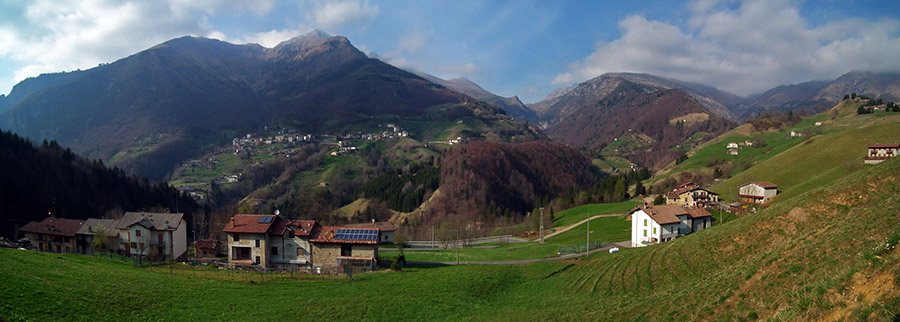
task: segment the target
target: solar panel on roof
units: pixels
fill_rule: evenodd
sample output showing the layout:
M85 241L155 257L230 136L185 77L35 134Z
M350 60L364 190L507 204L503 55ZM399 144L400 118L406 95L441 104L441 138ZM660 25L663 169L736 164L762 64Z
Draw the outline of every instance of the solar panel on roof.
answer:
M372 241L377 240L378 231L370 229L337 229L333 239L344 240L370 240Z
M262 216L258 221L258 223L270 223L274 220L274 216Z

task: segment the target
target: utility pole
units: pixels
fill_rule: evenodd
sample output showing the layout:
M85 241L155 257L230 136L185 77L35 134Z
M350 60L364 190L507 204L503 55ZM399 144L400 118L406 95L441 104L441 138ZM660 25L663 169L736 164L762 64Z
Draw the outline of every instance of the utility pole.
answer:
M588 214L587 229L587 238L586 247L588 254L586 255L589 255L590 247L590 232L591 234L590 227L590 214Z
M539 208L540 212L540 229L539 231L540 245L544 245L544 228L543 217L544 211L543 213L544 208L542 207Z
M431 232L431 236L432 244L431 242L432 249L434 249L436 248L435 241L435 230L434 226L432 226Z
M455 241L457 251L456 254L456 263L458 266L459 262L459 251L460 247L459 242L459 229L457 229L457 238L456 243Z

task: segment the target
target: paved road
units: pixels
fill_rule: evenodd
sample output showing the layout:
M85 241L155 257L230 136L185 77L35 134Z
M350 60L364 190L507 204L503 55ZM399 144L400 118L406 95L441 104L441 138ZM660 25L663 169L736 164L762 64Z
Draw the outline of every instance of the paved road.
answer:
M498 261L479 261L459 262L459 265L503 265L524 264L540 262L565 260L579 257L599 252L605 252L614 247L625 248L630 247L630 241L623 241L620 242L604 245L597 249L593 249L588 252L575 253L557 257L520 260ZM418 261L408 261L407 264L428 265L457 265L456 262Z
M565 232L585 223L591 220L598 218L609 217L621 216L624 214L605 214L603 215L596 215L586 219L580 221L574 224L544 236L545 239L552 237ZM539 241L539 239L535 239L534 241Z

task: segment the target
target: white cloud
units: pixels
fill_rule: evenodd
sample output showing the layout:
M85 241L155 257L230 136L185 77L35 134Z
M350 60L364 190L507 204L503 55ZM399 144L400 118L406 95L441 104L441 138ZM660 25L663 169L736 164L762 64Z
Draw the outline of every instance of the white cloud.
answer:
M360 1L351 0L347 1L339 1L327 2L316 5L311 14L307 16L307 20L314 24L316 28L320 28L329 29L343 25L367 22L372 20L378 15L379 11L377 6L370 5L369 1Z
M468 76L476 73L479 69L475 63L471 62L459 64L453 64L441 66L441 71L448 74L458 76Z
M900 21L893 19L870 21L859 18L833 22L812 28L793 3L780 0L753 0L742 3L735 9L721 7L714 1L698 1L689 5L692 13L685 29L667 22L649 20L639 15L628 16L619 22L620 38L607 43L599 43L594 52L583 60L570 65L569 70L556 76L552 81L553 86L586 80L608 72L644 72L683 80L708 84L743 95L754 93L779 85L818 79L830 79L852 70L900 70L900 39L896 35L900 27Z
M103 62L110 62L167 40L187 34L198 35L208 35L211 31L206 29L192 11L176 2L150 1L142 2L93 0L76 2L64 1L37 0L20 7L13 6L7 7L5 3L0 3L0 10L17 10L6 13L18 16L17 21L0 22L0 57L14 62L21 67L15 70L13 78L17 82L40 73L89 68Z

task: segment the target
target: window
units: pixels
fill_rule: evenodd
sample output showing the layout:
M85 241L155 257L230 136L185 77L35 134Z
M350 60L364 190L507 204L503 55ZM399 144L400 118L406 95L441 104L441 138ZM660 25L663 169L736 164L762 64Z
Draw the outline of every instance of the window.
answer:
M653 233L654 235L657 234L657 229L655 226L653 229Z
M65 237L65 242L68 243L70 242L70 237Z
M136 230L135 232L135 236L137 237L141 237L141 235L142 231L140 230Z
M234 242L238 242L240 241L240 237L239 234L234 234L233 236L233 240Z
M251 249L248 247L232 247L232 254L233 258L231 259L240 260L249 260L251 255Z
M163 246L164 244L163 240L163 236L164 235L160 234L158 236L158 245Z
M256 256L255 258L255 262L257 265L261 263L261 259L260 256Z
M352 256L352 245L346 244L342 245L341 246L341 256Z
M260 240L255 240L255 245L256 247L260 247Z
M304 249L302 247L298 247L297 250L297 257L300 257L304 255Z
M647 237L647 230L643 230L643 236L646 237Z
M278 248L276 247L271 247L271 254L274 255L278 255Z
M44 245L41 241L41 243L39 243L39 248L42 252L44 249Z
M647 219L644 219L643 222L643 226L647 226Z
M131 247L133 248L137 247L137 243L135 242L131 242Z

